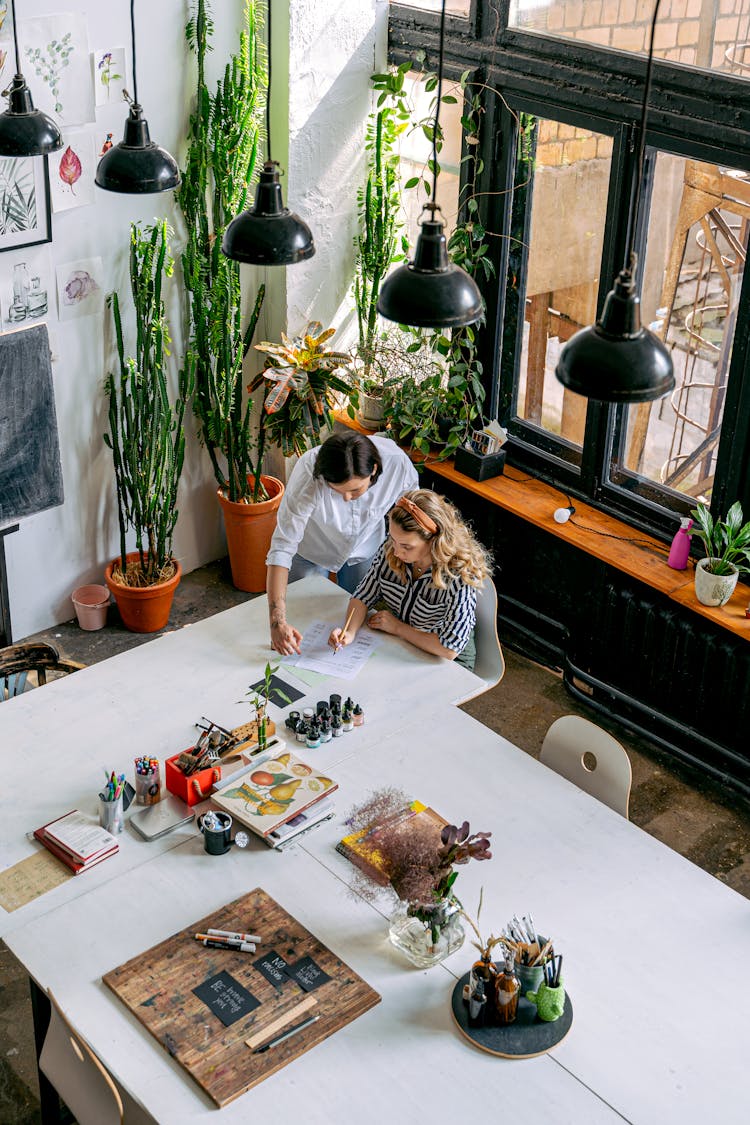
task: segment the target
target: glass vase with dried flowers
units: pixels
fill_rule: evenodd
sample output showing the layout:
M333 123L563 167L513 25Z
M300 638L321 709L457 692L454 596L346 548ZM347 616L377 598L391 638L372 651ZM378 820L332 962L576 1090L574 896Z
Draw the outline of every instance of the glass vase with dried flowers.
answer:
M347 839L355 843L349 854L357 866L354 890L370 901L378 895L380 887L389 886L399 899L399 905L390 922L389 939L414 964L423 968L436 964L462 945L465 935L461 919L461 906L452 889L459 872L454 867L468 863L470 859L491 859L489 832L471 833L468 820L458 826L444 823L436 814L397 789L384 789L376 792L362 805L352 811L347 820L354 832Z

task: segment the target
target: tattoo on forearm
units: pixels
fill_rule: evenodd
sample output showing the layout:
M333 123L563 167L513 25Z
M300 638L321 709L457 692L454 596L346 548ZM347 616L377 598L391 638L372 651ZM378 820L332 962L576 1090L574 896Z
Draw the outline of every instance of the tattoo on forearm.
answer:
M269 601L270 620L270 624L272 628L285 624L286 619L285 612L285 598L281 597Z

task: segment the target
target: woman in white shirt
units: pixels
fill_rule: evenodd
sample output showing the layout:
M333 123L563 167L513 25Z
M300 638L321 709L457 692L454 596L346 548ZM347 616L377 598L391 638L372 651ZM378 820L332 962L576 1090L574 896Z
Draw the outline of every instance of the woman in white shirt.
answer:
M333 435L319 447L302 455L292 471L278 512L277 523L267 558L267 580L272 648L284 656L298 652L302 634L286 620L286 590L288 582L312 573L336 572L338 584L351 593L365 574L385 537L385 517L402 494L417 487L418 476L409 458L392 440L349 432Z

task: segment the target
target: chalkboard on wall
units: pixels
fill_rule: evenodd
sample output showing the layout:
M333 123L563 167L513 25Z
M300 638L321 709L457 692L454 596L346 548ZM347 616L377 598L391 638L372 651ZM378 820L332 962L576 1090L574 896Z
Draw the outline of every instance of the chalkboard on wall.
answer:
M62 504L63 488L47 325L41 324L28 329L0 335L0 526Z

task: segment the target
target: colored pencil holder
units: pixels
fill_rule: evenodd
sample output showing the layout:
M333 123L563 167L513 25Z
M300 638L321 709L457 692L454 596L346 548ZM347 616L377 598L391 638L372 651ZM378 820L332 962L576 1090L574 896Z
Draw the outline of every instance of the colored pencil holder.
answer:
M99 798L99 822L102 828L114 835L121 833L124 828L124 806L123 795L121 794L113 800L109 801Z
M206 799L210 794L213 785L221 779L221 768L217 765L212 765L187 777L176 763L181 754L177 754L165 761L165 780L166 788L190 806L194 805Z
M135 803L139 805L151 805L156 803L160 800L161 792L161 784L160 771L158 765L150 774L139 774L136 770L135 777Z

